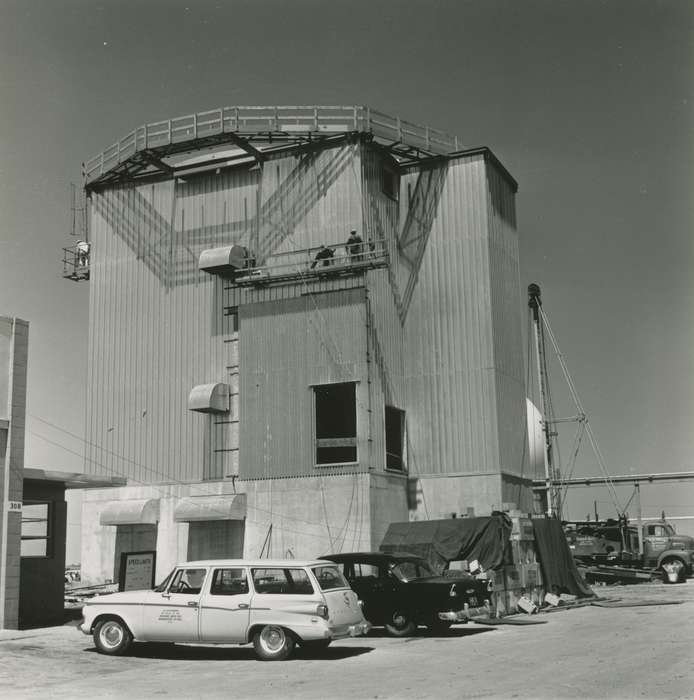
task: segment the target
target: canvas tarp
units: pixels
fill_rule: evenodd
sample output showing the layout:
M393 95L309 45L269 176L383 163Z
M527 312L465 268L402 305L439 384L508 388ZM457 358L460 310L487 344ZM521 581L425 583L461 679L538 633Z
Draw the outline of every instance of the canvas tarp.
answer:
M582 597L595 595L581 575L576 566L559 520L539 518L532 521L538 557L542 571L545 590L549 592L559 591Z
M497 568L505 563L504 558L512 526L509 517L503 513L496 513L486 517L462 518L393 523L389 526L379 550L386 553L405 552L417 555L427 560L435 571L441 572L448 562L462 560L472 561L476 559L485 570Z

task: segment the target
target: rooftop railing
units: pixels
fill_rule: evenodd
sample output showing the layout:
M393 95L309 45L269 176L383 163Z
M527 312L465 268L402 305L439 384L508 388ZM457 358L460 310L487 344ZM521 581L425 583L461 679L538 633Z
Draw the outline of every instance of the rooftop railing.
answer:
M86 184L100 177L139 152L150 149L159 149L176 144L191 143L192 149L196 140L232 133L247 137L268 134L290 137L313 134L324 135L346 132L365 132L373 134L375 138L393 144L402 144L428 153L445 154L460 150L459 138L442 131L419 125L364 106L240 106L220 108L151 123L138 127L94 157L83 163L83 176Z

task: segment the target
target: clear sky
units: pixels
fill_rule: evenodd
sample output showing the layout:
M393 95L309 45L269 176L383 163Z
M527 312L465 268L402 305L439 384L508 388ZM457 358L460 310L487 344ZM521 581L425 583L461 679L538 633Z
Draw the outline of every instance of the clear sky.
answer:
M80 164L140 124L222 106L258 104L363 104L459 135L466 146L488 145L519 182L518 207L522 291L531 281L541 284L545 307L611 473L694 470L694 246L692 242L694 166L694 3L681 0L230 0L0 0L0 315L15 315L31 321L26 466L81 471L85 404L80 378L86 363L88 287L62 280L61 247L71 242L70 183L80 181ZM694 482L643 490L644 514L694 515ZM606 490L571 494L568 515L582 518L599 499L603 516L614 514ZM589 450L583 450L576 473L599 474ZM556 374L555 398L561 410L563 385ZM566 427L563 438L570 444L574 428Z

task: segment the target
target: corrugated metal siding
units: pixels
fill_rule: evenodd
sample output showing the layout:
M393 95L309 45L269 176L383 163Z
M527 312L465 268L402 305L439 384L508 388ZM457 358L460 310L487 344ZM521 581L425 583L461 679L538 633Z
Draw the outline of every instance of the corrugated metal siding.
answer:
M491 301L498 415L500 468L503 472L531 478L527 443L526 400L522 346L519 256L514 192L508 181L490 162L487 169L489 220L489 258Z
M367 274L368 297L367 307L370 396L373 407L371 418L373 439L371 445L371 458L374 469L385 470L385 406L390 405L405 410L405 395L403 381L403 330L400 321L400 297L396 281L397 269L401 263L397 243L400 215L400 203L383 193L382 183L384 156L379 152L364 146L362 158L364 228L368 238L385 241L390 264L388 268L371 271Z
M197 270L197 256L205 245L203 207L195 207L196 197L189 197L189 187L167 183L119 188L91 195L92 263L90 310L90 373L88 379L87 471L124 475L135 481L195 480L203 477L205 433L209 431L209 417L187 412L187 397L193 385L225 380L222 317L222 283Z
M260 290L230 290L226 281L197 270L201 250L233 243L249 246L263 256L286 249L309 247L325 242L346 240L349 229L361 222L361 188L358 144L349 144L297 156L276 157L259 169L238 169L207 173L173 181L132 187L116 187L91 195L92 265L90 308L90 356L88 384L88 472L121 474L139 482L227 477L238 472L239 406L223 419L187 412L187 397L193 385L215 381L238 382L238 354L224 314L224 307L363 284L363 277Z
M411 441L409 458L411 471L416 474L439 474L454 472L480 473L498 471L497 423L488 241L487 184L484 159L480 156L464 158L449 163L447 177L432 191L438 201L419 268L411 273L416 276L405 324L405 370L408 387L408 423Z
M366 316L363 289L317 295L309 295L291 300L244 305L240 309L240 411L242 418L240 453L240 476L244 479L284 477L316 474L317 470L325 474L355 472L355 467L314 467L313 385L340 382L357 381L357 424L359 471L368 469L367 451L369 406L366 361Z

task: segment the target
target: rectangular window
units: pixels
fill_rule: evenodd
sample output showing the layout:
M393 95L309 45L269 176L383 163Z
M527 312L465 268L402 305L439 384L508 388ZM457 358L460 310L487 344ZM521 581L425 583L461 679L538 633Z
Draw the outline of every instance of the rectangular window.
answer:
M189 523L187 555L187 561L214 559L231 559L242 558L243 554L245 530L245 522L241 520L211 520L209 521L194 521Z
M386 468L401 471L405 470L404 459L404 443L405 421L405 412L390 406L385 406L385 431L386 453Z
M169 588L169 593L176 593L190 595L200 594L207 570L203 568L190 568L188 569L179 569L175 574Z
M210 591L211 595L222 595L226 596L231 595L248 594L249 588L245 569L239 568L230 568L228 569L219 569L215 570L213 580Z
M381 180L381 185L383 193L390 198L397 201L399 198L399 175L394 169L386 165L384 165L382 169Z
M226 325L225 331L230 334L238 332L239 328L238 308L236 305L231 307L225 307L224 312Z
M332 464L352 463L357 461L356 423L356 384L352 382L319 386L314 389L315 403L316 465Z
M311 582L307 573L304 569L296 568L287 569L275 568L257 568L252 570L253 585L257 593L270 594L311 594L314 592Z
M22 509L21 534L21 557L47 557L51 556L50 536L51 538L50 515L51 511L49 503L24 502Z
M349 585L344 578L335 564L331 564L333 565L317 567L313 569L315 575L318 581L320 587L323 591L341 588L349 588Z

